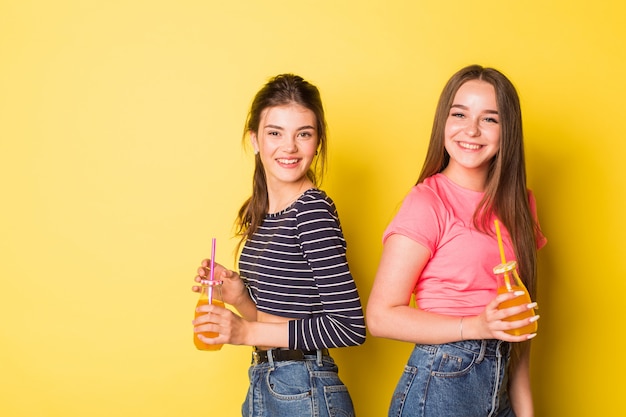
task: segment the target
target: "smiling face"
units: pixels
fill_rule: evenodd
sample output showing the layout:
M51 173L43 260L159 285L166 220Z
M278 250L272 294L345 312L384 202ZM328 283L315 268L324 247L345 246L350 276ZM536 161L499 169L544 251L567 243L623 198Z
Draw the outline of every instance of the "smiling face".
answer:
M249 132L254 149L259 155L264 168L269 194L276 193L287 194L298 191L304 186L308 187L313 185L306 175L315 156L318 145L317 119L312 110L295 103L286 105L270 107L263 110L257 132Z
M445 124L445 148L450 156L449 163L443 173L458 184L469 188L482 190L488 174L490 163L499 150L500 142L500 124L495 89L490 83L479 80L470 80L465 83L457 90Z

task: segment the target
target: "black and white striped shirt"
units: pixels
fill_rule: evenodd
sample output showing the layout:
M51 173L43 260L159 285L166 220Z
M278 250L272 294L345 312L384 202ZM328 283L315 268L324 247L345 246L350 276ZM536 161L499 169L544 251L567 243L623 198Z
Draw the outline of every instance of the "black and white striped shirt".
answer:
M334 203L322 190L312 188L308 190L294 203L283 211L267 215L260 227L245 244L239 260L240 273L258 310L274 315L298 319L289 321L289 348L309 350L346 346L354 346L364 343L366 334L363 313L359 295L347 263L345 242Z

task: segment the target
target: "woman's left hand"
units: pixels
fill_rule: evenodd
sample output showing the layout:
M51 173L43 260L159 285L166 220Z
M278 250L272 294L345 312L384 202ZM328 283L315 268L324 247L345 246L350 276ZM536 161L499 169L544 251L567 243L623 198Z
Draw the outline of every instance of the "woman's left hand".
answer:
M476 338L485 339L497 339L510 342L521 342L531 339L536 336L536 333L524 334L519 336L511 335L506 331L520 328L526 326L539 319L538 315L519 320L511 321L504 320L514 315L522 313L537 307L537 303L524 304L507 308L499 309L499 305L504 302L515 298L521 295L519 292L511 292L498 295L487 305L482 313L477 317L479 334Z
M193 320L194 330L195 333L208 332L215 332L219 335L214 338L208 338L200 334L198 336L201 341L207 344L228 344L239 345L246 344L245 340L249 324L248 322L228 309L220 306L207 304L197 308L198 312L206 313Z

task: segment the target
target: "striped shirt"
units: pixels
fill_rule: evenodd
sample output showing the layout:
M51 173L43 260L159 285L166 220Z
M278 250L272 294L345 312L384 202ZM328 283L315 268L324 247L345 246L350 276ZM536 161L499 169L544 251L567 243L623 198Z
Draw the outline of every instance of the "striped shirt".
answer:
M289 321L289 348L306 350L359 345L365 342L365 324L360 298L348 265L346 255L346 245L334 203L323 191L313 188L308 190L292 205L280 212L268 215L253 236L246 241L239 260L240 273L258 310L269 314L296 319Z

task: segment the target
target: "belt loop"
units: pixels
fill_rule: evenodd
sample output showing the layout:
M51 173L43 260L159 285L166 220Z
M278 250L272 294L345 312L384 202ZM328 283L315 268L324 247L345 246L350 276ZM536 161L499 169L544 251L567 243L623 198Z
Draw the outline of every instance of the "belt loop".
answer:
M267 349L267 357L269 365L271 370L274 370L274 362L273 353L273 349L269 349L268 351Z
M476 362L479 363L484 359L486 350L487 340L483 340L485 339L481 340L481 347L479 355Z
M322 362L323 357L323 353L322 349L317 349L316 352L317 360L317 364L318 366L322 366L323 364L323 360Z

